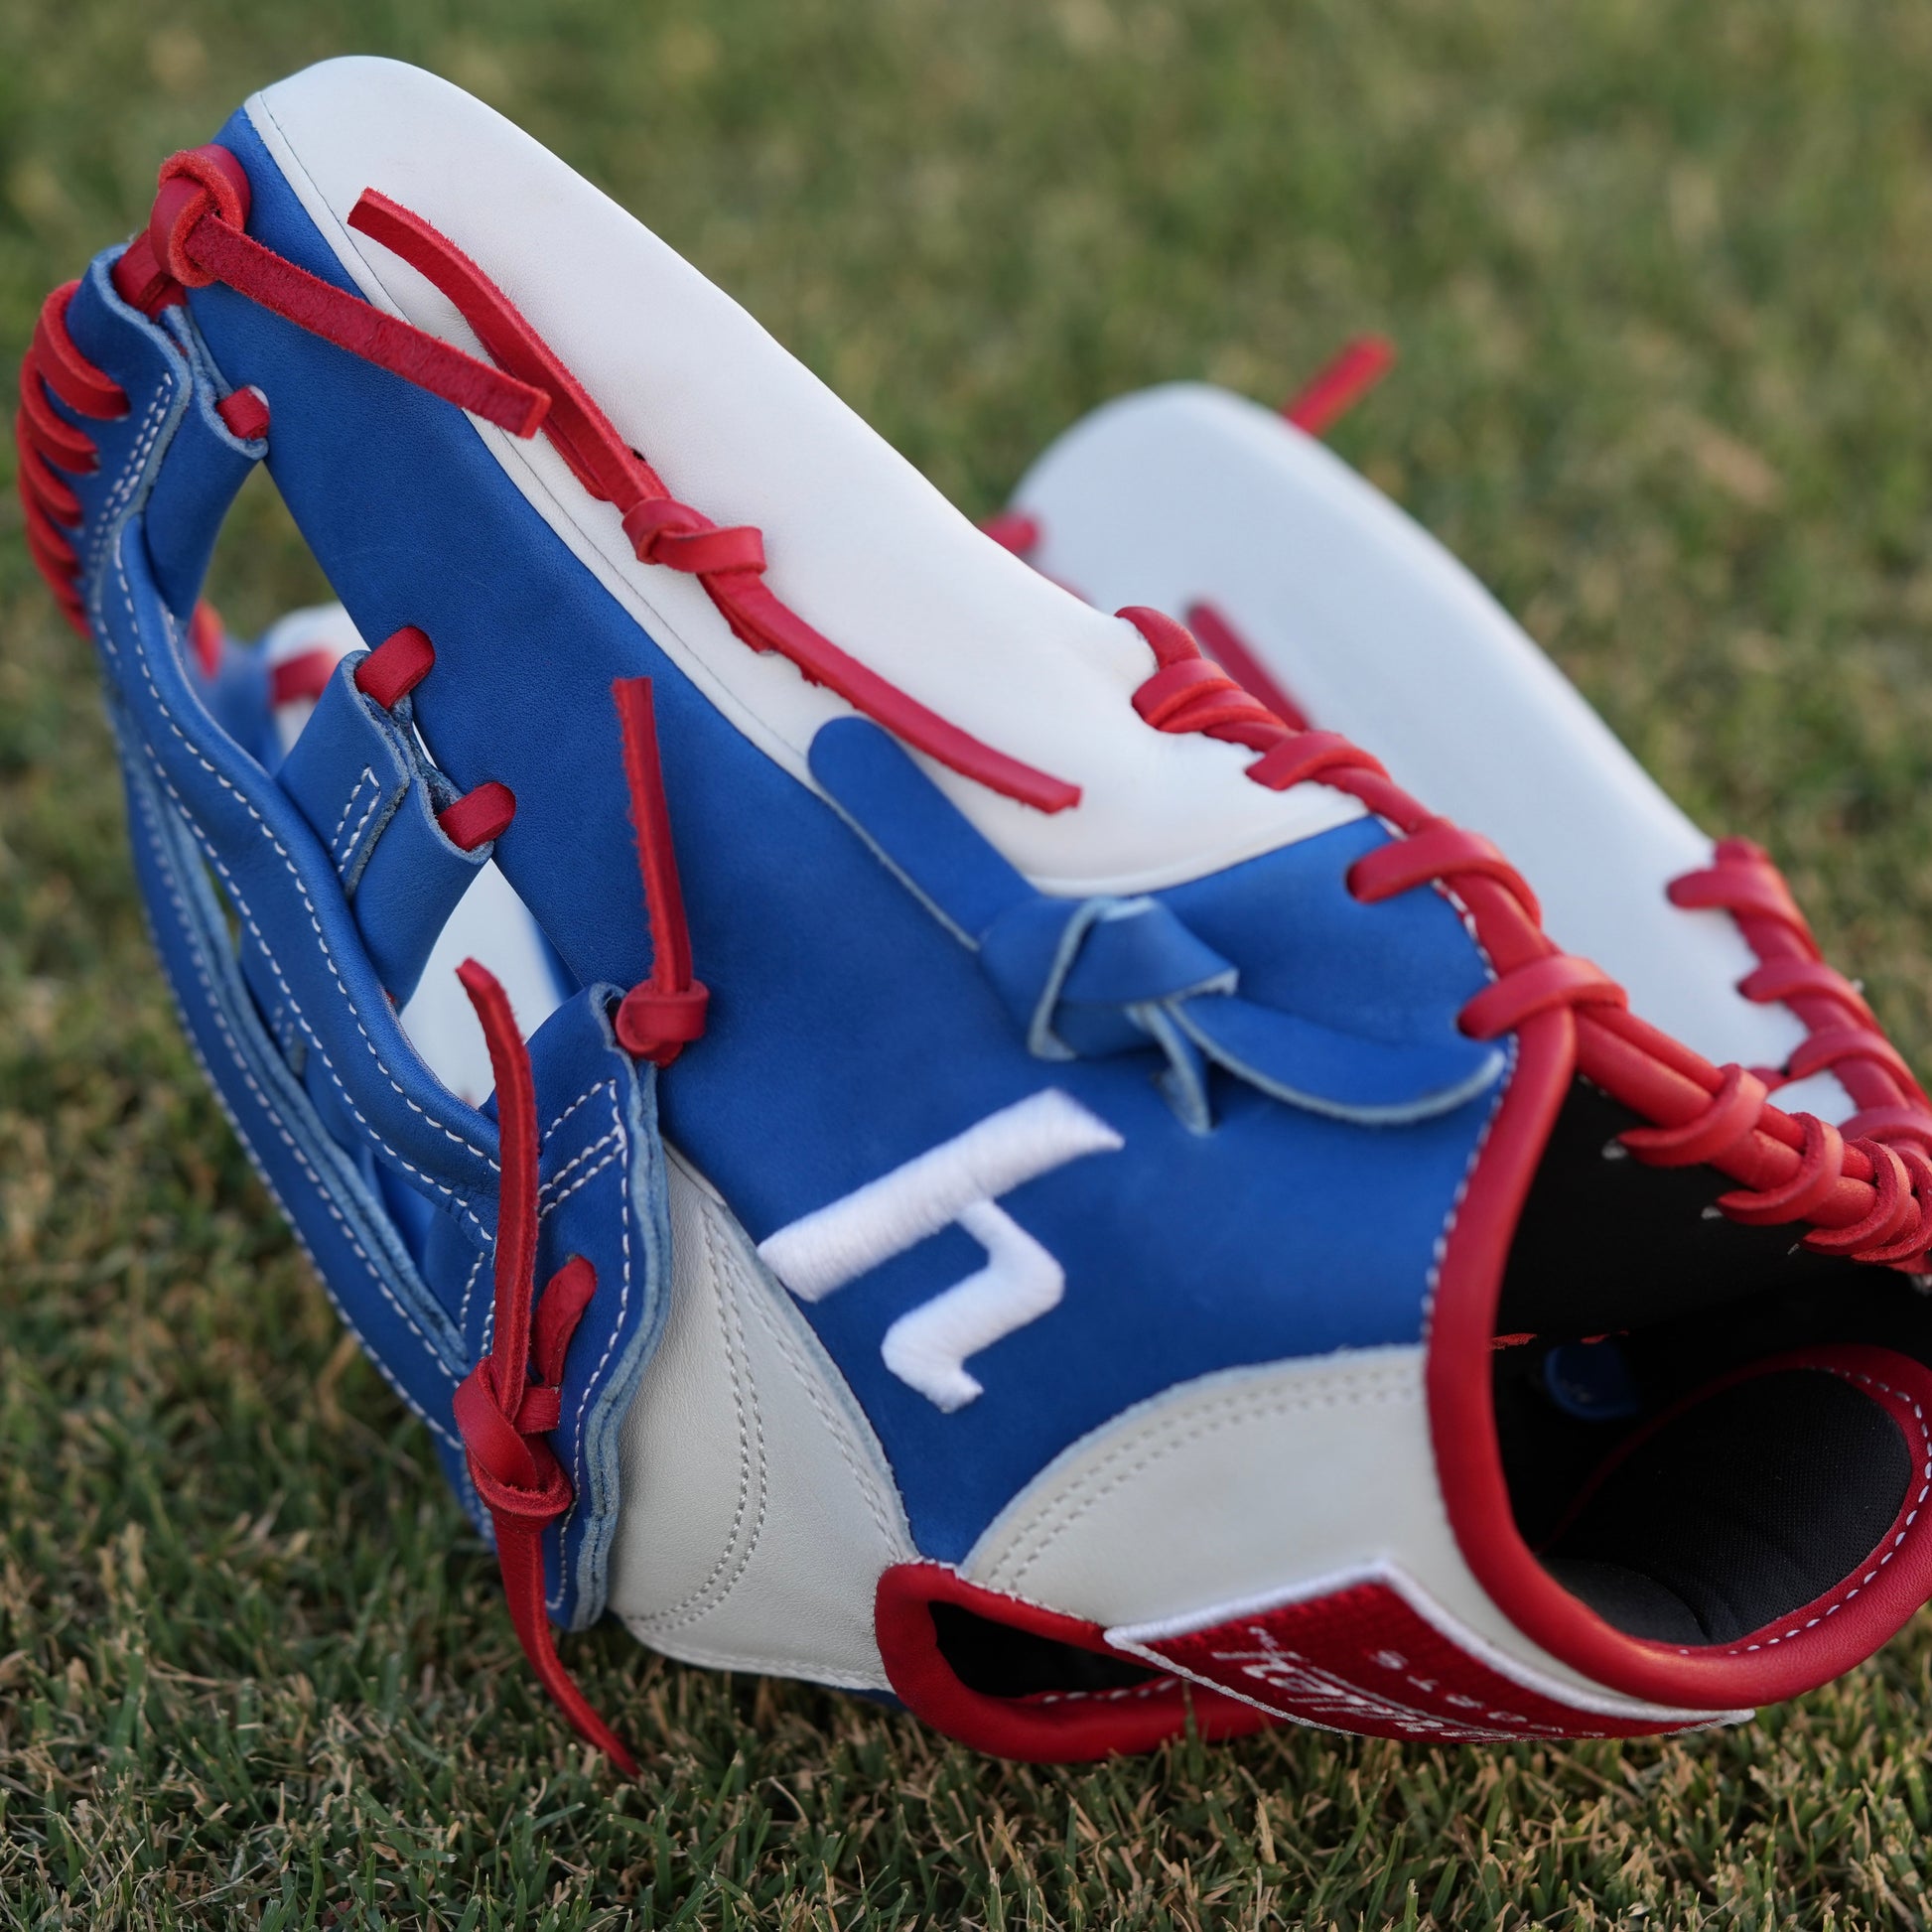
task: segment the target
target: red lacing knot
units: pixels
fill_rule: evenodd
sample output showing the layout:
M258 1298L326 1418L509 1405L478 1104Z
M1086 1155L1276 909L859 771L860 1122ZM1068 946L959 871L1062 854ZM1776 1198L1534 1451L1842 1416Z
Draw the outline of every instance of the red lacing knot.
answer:
M1651 1123L1620 1137L1632 1156L1653 1166L1711 1165L1745 1184L1719 1199L1724 1213L1750 1225L1820 1220L1806 1246L1871 1263L1907 1264L1932 1246L1932 1162L1914 1140L1932 1149L1932 1114L1879 1107L1849 1124L1853 1139L1808 1116L1788 1116L1769 1103L1765 1079L1739 1066L1719 1069L1627 1013L1623 989L1591 963L1560 951L1542 930L1535 895L1489 842L1428 813L1372 759L1335 733L1293 730L1258 699L1206 662L1186 628L1156 610L1123 609L1152 646L1158 669L1134 693L1137 712L1164 731L1197 731L1259 752L1246 775L1276 790L1313 779L1356 797L1401 835L1357 859L1346 880L1353 896L1370 903L1433 882L1453 895L1468 917L1497 977L1463 1006L1457 1021L1464 1034L1487 1040L1561 1009L1576 1016L1580 1071ZM1740 914L1789 935L1781 945L1753 945L1781 963L1801 940L1816 955L1801 917L1767 862L1722 872L1723 888L1749 908ZM1821 1027L1812 1064L1873 1070L1889 1084L1904 1069L1887 1044L1879 1053L1860 1027L1855 1049ZM1811 974L1768 982L1793 988L1793 1000L1824 996L1844 1015L1835 984ZM1719 903L1705 874L1679 903ZM1756 850L1728 840L1726 847L1743 859Z
M530 1060L502 987L486 969L470 959L457 970L485 1034L495 1083L501 1156L501 1178L494 1254L492 1345L456 1392L453 1406L473 1481L491 1517L508 1609L527 1658L575 1729L628 1774L635 1775L636 1761L581 1694L559 1659L546 1607L542 1534L573 1505L573 1487L545 1438L560 1424L560 1391L568 1345L597 1288L594 1268L582 1257L572 1256L536 1298L534 1277L538 1226L538 1130Z
M754 526L721 527L690 506L667 496L638 501L623 515L622 526L638 559L694 575L707 576L730 571L762 572L766 566L761 532Z
M81 521L81 502L61 475L90 475L98 469L98 452L93 437L54 408L55 399L81 418L104 421L125 417L129 404L125 392L76 348L67 328L67 311L79 283L68 282L47 297L19 373L20 407L16 417L19 487L24 508L27 539L34 562L74 629L88 633L79 587L79 561L70 536Z
M170 157L160 169L160 183L148 226L117 262L113 276L123 299L151 314L180 298L180 291L219 281L309 332L519 436L532 436L543 421L549 400L538 390L293 264L244 233L251 198L246 170L228 150L212 144Z
M1855 986L1822 960L1819 946L1778 868L1762 848L1741 837L1719 840L1711 867L1673 880L1667 890L1671 901L1680 907L1724 910L1732 916L1760 965L1739 983L1738 992L1755 1003L1785 1003L1810 1031L1771 1084L1773 1088L1821 1071L1832 1071L1861 1110L1846 1127L1852 1139L1898 1140L1932 1146L1932 1103Z
M665 1068L705 1030L709 991L693 977L691 948L663 781L649 678L618 680L612 688L620 719L625 776L652 946L650 977L631 989L620 1006L614 1027L619 1040L632 1054Z
M115 275L124 297L154 309L179 296L180 288L219 280L288 321L523 438L543 431L589 493L616 506L641 558L694 574L737 637L759 651L775 651L904 741L967 777L1045 812L1077 804L1079 789L992 749L929 710L833 644L768 590L761 535L749 525L723 529L676 499L647 462L626 444L571 372L497 286L463 250L422 218L371 189L362 193L347 221L416 269L455 305L494 362L484 362L304 271L244 232L249 203L246 172L231 153L214 145L177 155L166 162L147 232L124 253Z

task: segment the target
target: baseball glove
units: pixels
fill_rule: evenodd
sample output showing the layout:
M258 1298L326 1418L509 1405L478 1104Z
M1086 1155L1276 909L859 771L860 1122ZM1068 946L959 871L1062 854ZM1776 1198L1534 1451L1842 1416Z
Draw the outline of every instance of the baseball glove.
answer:
M1846 1136L1632 1015L1614 979L1545 937L1531 890L1490 843L1432 815L1340 736L1286 726L1155 610L1092 611L979 534L740 311L620 209L483 105L410 68L353 59L318 67L251 99L207 146L167 162L149 225L49 300L23 374L23 474L34 554L100 660L124 762L133 850L163 963L207 1071L346 1320L424 1424L498 1562L531 1660L582 1734L630 1761L567 1677L553 1638L610 1612L673 1657L892 1695L955 1737L1021 1757L1078 1758L1287 1718L1407 1737L1536 1737L1691 1728L1823 1682L1872 1651L1926 1596L1931 1314L1896 1272L1932 1243L1932 1168L1913 1145ZM207 558L233 490L263 460L368 649L236 646L196 610ZM1549 1401L1515 1364L1561 1346L1611 1395L1591 1408ZM459 906L478 955L424 980Z

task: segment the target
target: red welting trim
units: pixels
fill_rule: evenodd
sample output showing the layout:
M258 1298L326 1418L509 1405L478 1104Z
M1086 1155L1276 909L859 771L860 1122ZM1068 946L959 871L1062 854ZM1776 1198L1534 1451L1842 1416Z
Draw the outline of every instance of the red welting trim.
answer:
M1320 436L1385 377L1396 361L1396 347L1387 337L1372 335L1352 340L1281 409L1286 420L1313 436Z
M514 794L505 784L491 780L480 784L437 814L438 823L452 843L465 851L471 851L500 836L513 821L516 805Z
M230 432L242 441L255 441L265 436L270 425L270 413L266 396L260 388L250 385L221 398L215 405L217 413Z
M298 653L271 666L269 672L271 706L276 707L295 702L320 700L335 672L339 660L335 652L326 647L317 647Z
M391 708L423 680L435 664L435 651L427 634L416 625L404 625L396 630L356 665L354 676L356 687L385 709Z
M1201 601L1188 606L1185 621L1209 656L1274 713L1288 727L1297 732L1309 730L1311 721L1306 709L1293 699L1217 606Z
M973 1690L960 1680L939 1649L931 1605L955 1604L1007 1627L1076 1648L1140 1663L1107 1643L1100 1625L972 1585L937 1563L893 1565L881 1577L876 1595L874 1625L892 1689L915 1715L971 1747L1025 1762L1073 1762L1146 1751L1184 1731L1190 1707L1200 1733L1209 1740L1245 1734L1270 1725L1269 1715L1219 1692L1158 1677L1121 1694L1064 1694L1001 1699Z
M1432 1315L1426 1364L1430 1425L1442 1490L1458 1545L1488 1593L1524 1634L1595 1681L1632 1696L1697 1709L1725 1709L1793 1696L1844 1672L1903 1623L1932 1586L1932 1567L1922 1546L1888 1566L1877 1584L1793 1641L1775 1629L1762 1635L1763 1648L1739 1654L1685 1650L1632 1638L1603 1621L1556 1583L1517 1533L1496 1437L1488 1364L1504 1263L1531 1179L1577 1066L1576 1046L1582 1034L1602 1032L1593 1015L1584 1023L1559 1007L1530 1019L1518 1035L1517 1062L1446 1244ZM1909 1393L1921 1408L1932 1408L1932 1375L1892 1358L1884 1366L1927 1382ZM1831 1350L1852 1373L1872 1368L1846 1358L1885 1350Z
M1438 838L1442 885L1458 898L1496 977L1464 1007L1461 1026L1481 1037L1513 1031L1517 1057L1443 1251L1426 1357L1430 1423L1441 1486L1460 1550L1493 1599L1527 1636L1595 1681L1631 1696L1707 1711L1792 1696L1836 1676L1890 1636L1932 1588L1925 1517L1896 1526L1893 1551L1865 1583L1729 1652L1713 1654L1648 1643L1613 1628L1560 1587L1518 1534L1497 1444L1489 1371L1500 1284L1524 1200L1566 1095L1580 1075L1639 1115L1638 1157L1666 1163L1692 1155L1741 1184L1719 1198L1725 1214L1751 1225L1807 1224L1801 1239L1871 1265L1911 1265L1932 1238L1932 1163L1914 1146L1852 1145L1830 1124L1776 1109L1746 1069L1720 1069L1623 1009L1621 989L1588 963L1558 952L1508 879L1486 863L1484 848L1460 845L1368 759L1331 734L1292 733L1255 701L1252 719L1206 726L1209 736L1267 746L1249 775L1275 785L1310 776L1359 797L1401 835ZM1732 909L1761 960L1813 957L1808 930L1761 853L1727 841L1713 872L1672 897ZM1888 1063L1872 1062L1868 1030L1848 1027L1827 986L1792 984L1791 1003L1825 1038L1820 1057L1846 1050L1841 1078L1883 1087L1887 1102L1901 1100ZM1149 635L1157 667L1143 689L1168 730L1182 728L1212 694L1199 678L1185 684L1185 703L1169 707L1184 657L1171 621L1126 612ZM1847 1372L1885 1383L1900 1427L1932 1406L1932 1372L1870 1350L1837 1351ZM1932 1143L1922 1115L1893 1105L1870 1105L1865 1129ZM1418 867L1370 854L1390 880L1415 877Z

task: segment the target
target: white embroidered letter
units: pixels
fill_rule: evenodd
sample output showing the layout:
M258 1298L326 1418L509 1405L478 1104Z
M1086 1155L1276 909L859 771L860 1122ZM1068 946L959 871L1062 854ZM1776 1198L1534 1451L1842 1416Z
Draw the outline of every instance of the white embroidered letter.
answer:
M1125 1146L1119 1134L1060 1089L1047 1089L981 1121L958 1136L778 1230L759 1246L760 1256L790 1291L806 1302L819 1300L955 1222L987 1249L988 1265L895 1321L883 1341L882 1356L893 1373L949 1413L979 1396L982 1385L964 1370L963 1360L1050 1311L1061 1299L1065 1277L1058 1261L994 1202L998 1196L1076 1158Z

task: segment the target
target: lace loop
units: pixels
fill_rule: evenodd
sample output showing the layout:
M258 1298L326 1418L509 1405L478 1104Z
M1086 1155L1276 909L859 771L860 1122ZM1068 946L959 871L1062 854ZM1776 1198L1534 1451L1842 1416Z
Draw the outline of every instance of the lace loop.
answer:
M1531 1018L1554 1010L1592 1004L1624 1005L1628 1002L1622 988L1591 963L1577 956L1552 952L1503 974L1465 1003L1458 1017L1458 1029L1469 1037L1487 1040L1516 1030Z
M1346 882L1351 895L1365 903L1377 903L1420 885L1450 877L1484 876L1495 881L1516 899L1527 917L1540 924L1541 907L1529 886L1489 840L1439 817L1364 855L1350 868Z
M81 500L61 477L98 471L98 449L86 429L66 420L53 405L56 400L85 420L112 421L128 413L126 393L77 349L67 328L67 314L79 283L70 281L52 292L43 305L19 374L20 408L16 415L17 479L30 554L71 626L85 635L87 628L79 586L79 558L69 534L81 521Z
M1720 1196L1717 1204L1727 1217L1744 1225L1769 1226L1802 1219L1832 1195L1844 1172L1845 1140L1838 1128L1807 1113L1793 1117L1803 1130L1798 1168L1783 1185L1733 1190Z
M1812 1253L1840 1256L1888 1247L1904 1229L1918 1230L1922 1218L1920 1204L1913 1198L1912 1175L1899 1154L1877 1142L1865 1141L1861 1150L1872 1164L1875 1200L1866 1216L1844 1228L1814 1230L1804 1238L1803 1246Z
M761 532L755 526L720 527L686 504L667 496L637 501L623 516L622 527L640 561L658 564L695 576L738 571L763 573L766 564Z
M1735 1062L1723 1067L1724 1081L1704 1112L1680 1126L1629 1129L1618 1137L1619 1143L1637 1160L1656 1167L1685 1167L1705 1164L1743 1144L1755 1130L1768 1094L1763 1079Z

